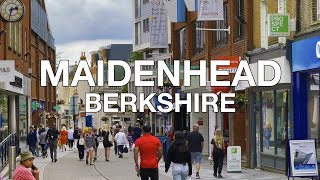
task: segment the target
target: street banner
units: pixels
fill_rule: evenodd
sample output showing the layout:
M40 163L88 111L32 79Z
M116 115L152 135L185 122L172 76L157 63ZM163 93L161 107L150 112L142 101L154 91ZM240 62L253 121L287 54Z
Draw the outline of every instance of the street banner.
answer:
M198 6L199 0L184 0L188 11L197 11L198 10Z
M152 15L150 18L151 25L150 28L150 48L167 48L168 46L168 23L167 19L168 19L167 13L163 0L151 0L151 7Z
M164 4L166 8L168 16L171 22L184 22L186 21L185 10L185 5L184 0L164 0Z
M315 148L315 140L290 140L289 142L290 152L291 168L291 172L292 176L318 176L317 157L316 151Z
M15 78L14 74L15 68L15 61L13 60L0 60L0 82L15 82Z
M227 172L241 172L241 147L239 146L229 146L227 149Z
M288 14L269 14L269 36L272 37L283 37L290 36L290 26L289 28L290 22L289 24L290 19Z
M224 20L223 7L223 0L199 0L199 4L198 17L197 21L209 21Z

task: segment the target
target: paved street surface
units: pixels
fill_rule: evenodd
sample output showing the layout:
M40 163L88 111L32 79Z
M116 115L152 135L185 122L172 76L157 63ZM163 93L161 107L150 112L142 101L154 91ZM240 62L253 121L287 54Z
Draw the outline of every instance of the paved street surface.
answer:
M70 179L91 180L126 180L124 179L133 180L139 180L134 169L133 153L131 152L125 155L123 159L119 159L114 153L113 149L111 149L111 157L109 162L106 162L104 158L104 150L101 143L98 152L98 160L91 166L85 164L85 161L79 161L77 152L71 151L62 152L58 149L58 161L55 163L51 161L50 157L46 158L38 157L34 160L34 164L40 169L40 180L46 180ZM225 164L222 175L224 180L233 180L237 179L244 180L284 180L288 179L284 175L252 169L243 169L242 173L227 173ZM203 163L200 172L201 179L208 180L214 180L212 167L207 160L203 160ZM172 180L171 171L171 167L168 173L164 173L164 162L160 161L159 167L160 175L160 180ZM193 171L193 179L195 179L195 171ZM7 175L4 179L8 179Z
M50 158L44 159L40 157L36 158L35 162L36 166L40 167L41 171L40 178L46 180L68 179L95 180L101 180L105 179L112 180L125 180L123 179L137 180L139 179L136 175L134 168L133 153L126 154L123 159L120 159L116 156L115 156L113 151L111 151L111 158L109 163L104 160L103 148L101 146L98 151L98 160L95 164L91 166L85 164L85 161L79 161L78 154L71 151L63 152L59 151L59 157L58 162L55 163L51 162ZM278 174L257 170L247 169L243 169L243 173L226 173L226 166L224 166L223 179L230 180L238 179L245 180L259 179L268 180L275 180L287 179L285 176ZM212 174L212 165L205 161L200 172L201 179L215 179ZM164 163L162 160L160 163L160 180L172 180L171 171L167 173L164 172Z

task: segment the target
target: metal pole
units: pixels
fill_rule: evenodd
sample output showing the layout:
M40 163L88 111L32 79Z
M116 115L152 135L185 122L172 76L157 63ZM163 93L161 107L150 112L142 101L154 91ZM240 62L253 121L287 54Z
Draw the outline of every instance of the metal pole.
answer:
M15 170L16 166L16 146L10 146L9 149L9 179L12 179L14 170Z
M74 129L76 126L76 120L75 107L75 96L73 96L73 117L74 125Z

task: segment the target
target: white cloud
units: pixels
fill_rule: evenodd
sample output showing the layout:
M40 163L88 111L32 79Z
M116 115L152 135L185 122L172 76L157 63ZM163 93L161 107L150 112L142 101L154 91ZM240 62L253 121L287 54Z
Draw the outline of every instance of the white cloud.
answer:
M87 40L104 39L108 38L113 39L131 39L132 4L132 0L61 0L46 0L46 8L48 13L50 26L57 44L66 43L81 40Z
M112 44L129 44L133 43L129 40L106 39L105 39L100 39L96 40L83 40L57 45L56 46L56 54L61 57L57 57L57 60L69 60L70 62L69 64L71 65L80 60L81 52L85 52L87 59L87 60L91 61L91 56L90 52L100 50L98 49L102 46L106 46ZM59 55L57 54L62 53Z

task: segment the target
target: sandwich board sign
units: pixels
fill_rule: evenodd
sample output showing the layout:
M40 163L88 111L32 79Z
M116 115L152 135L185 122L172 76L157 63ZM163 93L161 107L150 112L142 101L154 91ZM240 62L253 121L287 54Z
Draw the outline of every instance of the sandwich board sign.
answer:
M317 176L318 176L317 158L316 149L315 140L291 140L289 141L290 153L290 157L291 175L294 177L299 176L297 177L304 176L310 177Z

